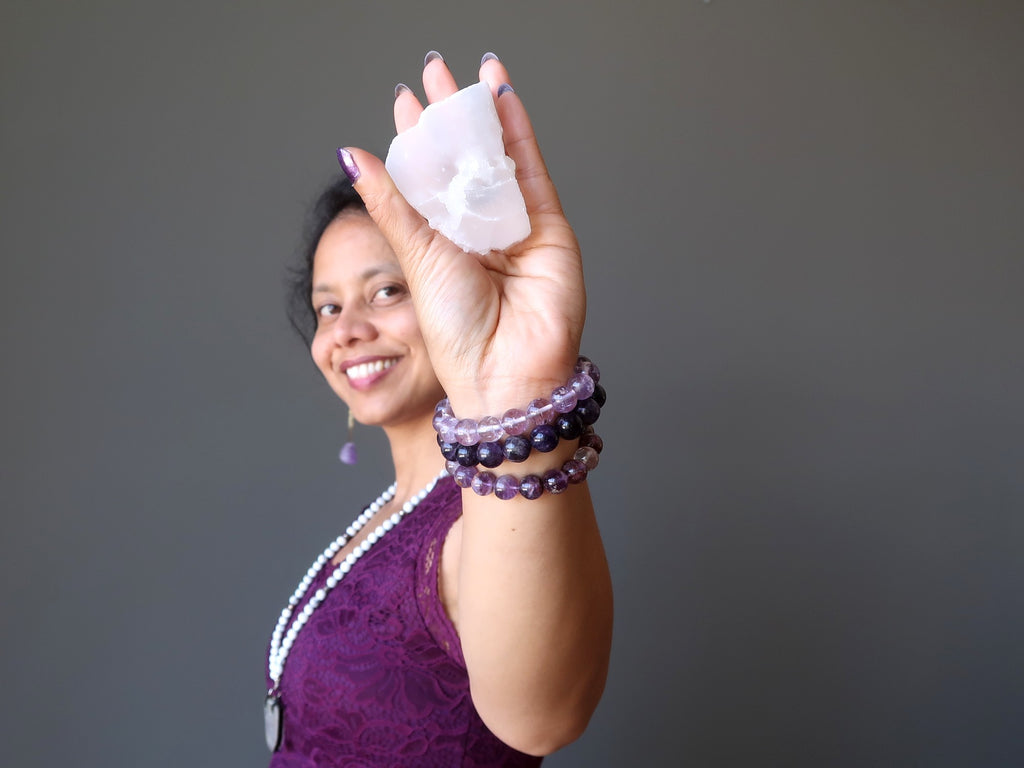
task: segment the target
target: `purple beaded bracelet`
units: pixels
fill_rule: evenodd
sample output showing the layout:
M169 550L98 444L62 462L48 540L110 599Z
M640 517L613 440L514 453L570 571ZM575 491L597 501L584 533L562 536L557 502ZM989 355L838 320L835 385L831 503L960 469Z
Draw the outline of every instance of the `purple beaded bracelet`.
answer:
M510 436L518 436L529 432L539 425L550 424L558 415L572 412L580 401L593 399L599 407L603 404L605 397L603 388L599 386L600 370L592 361L580 355L566 385L554 388L549 398L535 398L525 409L511 408L500 417L486 416L478 420L456 418L447 398L441 400L436 407L432 423L442 442L470 446L485 442L498 442Z
M446 469L460 487L469 488L482 497L493 493L497 499L508 500L520 495L529 500L538 499L544 491L553 494L563 493L570 484L579 484L585 481L589 472L597 467L600 453L603 449L603 440L595 433L589 432L580 437L580 446L575 452L572 458L563 463L561 467L547 471L541 476L533 474L518 478L508 474L499 476L487 470L479 471L476 466L464 466L453 460L446 461Z

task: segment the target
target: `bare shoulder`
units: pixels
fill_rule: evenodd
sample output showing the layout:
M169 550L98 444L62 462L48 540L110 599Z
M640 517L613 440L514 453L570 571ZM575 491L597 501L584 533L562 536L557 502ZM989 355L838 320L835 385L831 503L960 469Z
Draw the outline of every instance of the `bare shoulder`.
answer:
M459 516L450 528L442 548L441 559L439 565L439 595L442 606L457 632L459 631L458 602L458 580L462 548L463 517Z

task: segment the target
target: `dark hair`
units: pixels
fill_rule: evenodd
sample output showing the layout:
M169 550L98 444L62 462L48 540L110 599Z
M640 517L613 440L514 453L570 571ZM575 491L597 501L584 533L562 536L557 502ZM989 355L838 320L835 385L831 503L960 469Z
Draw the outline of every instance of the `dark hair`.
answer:
M289 321L308 346L312 343L316 328L316 315L311 303L313 262L317 247L325 229L345 210L366 212L365 205L347 177L341 176L330 184L321 192L308 215L302 239L302 246L295 264L289 268L287 278L287 298L286 309Z

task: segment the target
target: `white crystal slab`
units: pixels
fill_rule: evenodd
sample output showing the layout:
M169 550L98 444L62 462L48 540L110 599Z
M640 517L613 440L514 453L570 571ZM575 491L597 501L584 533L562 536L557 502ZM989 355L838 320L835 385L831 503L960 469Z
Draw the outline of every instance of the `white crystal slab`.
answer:
M426 107L416 125L397 135L391 144L385 164L396 185L408 202L438 231L465 251L482 254L492 250L502 250L526 238L531 230L523 197L515 177L515 164L504 152L501 127L489 86L482 82L461 90L443 100Z

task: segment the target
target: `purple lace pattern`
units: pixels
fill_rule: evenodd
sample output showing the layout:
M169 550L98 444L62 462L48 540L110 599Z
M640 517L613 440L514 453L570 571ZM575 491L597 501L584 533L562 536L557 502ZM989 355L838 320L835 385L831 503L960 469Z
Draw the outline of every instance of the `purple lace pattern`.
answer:
M500 742L484 725L473 706L459 639L440 602L437 589L439 556L448 530L461 513L460 489L446 477L419 506L367 553L323 601L298 636L286 662L280 688L284 712L284 741L269 763L272 768L467 768L540 766L541 758L525 755ZM323 585L331 569L323 568L307 595Z

